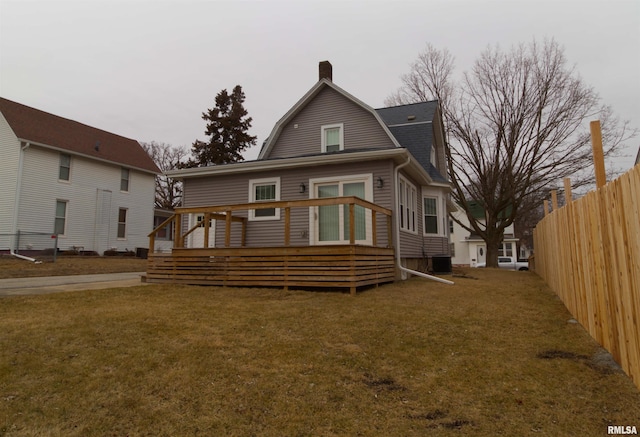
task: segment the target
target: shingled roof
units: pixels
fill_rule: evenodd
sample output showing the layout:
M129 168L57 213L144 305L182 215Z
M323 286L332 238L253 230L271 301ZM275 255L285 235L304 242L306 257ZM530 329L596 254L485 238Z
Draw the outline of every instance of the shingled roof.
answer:
M377 112L389 129L400 145L408 149L411 153L425 169L434 181L447 183L446 179L442 176L435 166L431 165L431 149L433 142L433 123L437 109L438 101L430 101L412 104L376 109Z
M21 104L4 98L0 98L0 111L17 137L22 141L30 142L38 145L67 151L71 154L76 154L151 173L161 173L157 166L136 140L127 138Z

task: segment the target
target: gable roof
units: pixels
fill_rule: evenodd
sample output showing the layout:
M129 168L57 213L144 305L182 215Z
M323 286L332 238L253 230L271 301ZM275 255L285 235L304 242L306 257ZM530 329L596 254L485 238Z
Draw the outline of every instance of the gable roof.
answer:
M147 172L156 174L161 172L157 166L136 140L127 138L68 119L51 114L4 98L0 98L0 111L19 140L45 147L63 151Z
M327 87L331 88L368 112L376 119L396 148L397 147L402 147L398 142L375 110L371 107L336 85L330 80L325 78L320 80L276 123L271 133L265 142L264 142L258 157L258 160L266 159L277 140L284 126L299 112L323 89Z
M407 148L411 153L426 170L430 177L437 182L447 183L447 180L443 177L435 166L431 162L431 151L434 142L433 133L433 123L437 113L438 105L438 101L429 101L405 105L376 109L377 112L388 126L390 130L402 147Z

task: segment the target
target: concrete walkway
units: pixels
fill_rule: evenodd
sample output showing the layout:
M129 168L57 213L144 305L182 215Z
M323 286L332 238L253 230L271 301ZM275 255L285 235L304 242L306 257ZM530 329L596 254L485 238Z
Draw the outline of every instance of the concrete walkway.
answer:
M94 274L90 275L57 276L43 277L35 277L4 279L0 279L0 297L23 295L31 295L70 291L123 287L127 287L139 285L146 285L141 282L141 277L146 272L130 272L128 273Z

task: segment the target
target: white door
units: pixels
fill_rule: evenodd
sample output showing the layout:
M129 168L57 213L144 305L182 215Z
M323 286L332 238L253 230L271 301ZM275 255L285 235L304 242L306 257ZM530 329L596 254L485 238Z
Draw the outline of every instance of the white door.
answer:
M193 231L189 236L189 242L188 247L193 248L204 248L204 234L205 236L204 214L190 214L190 220L189 229L198 223L200 226ZM208 224L209 228L209 242L207 247L215 247L215 220L210 219Z
M486 247L482 245L478 245L480 246L477 246L477 263L486 263Z

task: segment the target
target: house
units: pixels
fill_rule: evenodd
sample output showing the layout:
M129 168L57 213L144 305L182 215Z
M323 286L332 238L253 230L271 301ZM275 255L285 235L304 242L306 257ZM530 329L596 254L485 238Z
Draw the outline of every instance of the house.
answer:
M165 258L168 267L148 272L148 281L177 281L177 258L183 256L193 262L195 254L202 254L204 264L217 255L236 256L239 252L227 248L246 248L242 256L259 255L264 263L271 254L280 254L269 272L263 272L259 281L251 282L245 269L244 276L233 279L225 277L223 283L236 285L293 283L288 257L307 257L309 261L297 278L298 284L315 286L340 284L341 279L359 277L358 266L366 266L366 278L349 284L351 291L356 286L393 280L410 271L427 271L429 257L449 254L448 218L450 185L445 177L443 125L437 101L386 108L374 109L333 83L331 63L320 62L319 80L276 124L261 150L257 160L223 165L170 171L166 174L183 180L183 207L176 210L176 242L171 259ZM215 283L210 272L205 276L188 279L197 283ZM333 259L324 264L319 261L321 254ZM316 278L305 283L303 276ZM219 271L229 271L226 263ZM342 278L340 268L347 270ZM181 229L189 229L183 236Z
M451 243L452 264L457 266L466 267L474 267L479 263L486 263L486 242L476 234L464 228L458 221L470 228L469 220L466 213L460 205L456 204L455 209L450 215L457 220L449 219L449 223ZM505 229L504 238L498 250L498 256L506 256L518 258L518 254L516 245L519 240L515 236L513 223ZM485 223L485 211L479 203L475 201L468 202L473 217L481 223Z
M136 141L0 97L0 149L5 163L0 176L0 250L24 253L52 247L51 235L58 234L57 247L61 250L75 249L81 251L103 253L107 250L131 250L148 245L148 233L153 229L154 179L159 170L152 160Z

